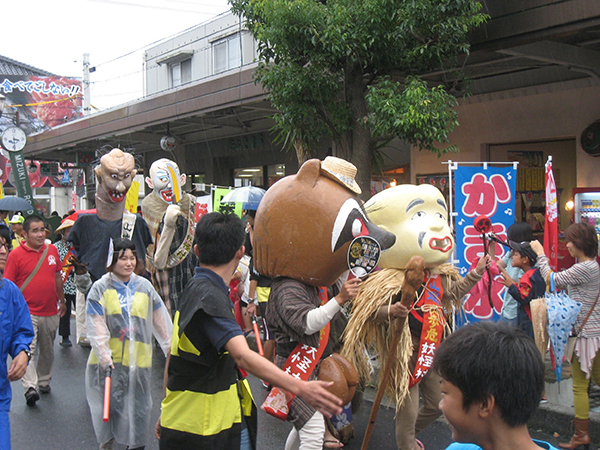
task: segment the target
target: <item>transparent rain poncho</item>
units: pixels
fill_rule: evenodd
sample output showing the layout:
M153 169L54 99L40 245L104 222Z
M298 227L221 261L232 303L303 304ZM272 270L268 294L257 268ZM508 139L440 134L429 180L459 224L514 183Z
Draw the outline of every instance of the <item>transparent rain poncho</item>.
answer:
M150 432L149 422L152 403L150 385L153 346L152 337L156 338L165 355L169 352L172 332L172 321L164 304L148 280L133 274L126 285L110 272L93 284L87 297L86 310L87 335L92 347L86 370L86 394L97 439L102 444L114 438L116 442L133 448L145 445ZM113 363L109 422L103 422L105 369Z

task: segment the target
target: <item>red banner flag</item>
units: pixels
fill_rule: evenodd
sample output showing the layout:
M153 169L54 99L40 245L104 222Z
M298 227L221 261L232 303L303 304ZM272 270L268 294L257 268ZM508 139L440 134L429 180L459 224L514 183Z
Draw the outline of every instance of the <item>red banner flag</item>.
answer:
M545 197L546 201L544 237L544 250L549 259L549 264L553 271L557 271L558 236L558 210L556 185L552 169L552 157L549 155L545 168Z

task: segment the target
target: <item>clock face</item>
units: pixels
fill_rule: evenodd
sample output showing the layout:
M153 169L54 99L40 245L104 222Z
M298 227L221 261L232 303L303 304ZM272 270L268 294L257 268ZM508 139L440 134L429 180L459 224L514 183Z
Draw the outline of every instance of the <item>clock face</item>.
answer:
M24 131L20 128L15 126L7 127L2 134L1 142L4 149L15 152L23 149L25 145L26 141L26 135Z

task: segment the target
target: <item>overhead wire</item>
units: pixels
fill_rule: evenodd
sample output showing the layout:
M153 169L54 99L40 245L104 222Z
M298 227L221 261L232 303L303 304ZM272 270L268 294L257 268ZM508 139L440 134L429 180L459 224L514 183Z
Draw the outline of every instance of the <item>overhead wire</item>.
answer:
M111 63L145 49L149 47L170 39L176 36L180 35L189 31L199 26L201 23L195 24L183 30L162 38L131 51L123 55L114 58L105 62L94 65L97 68L104 65ZM87 1L100 2L110 2L115 3L115 0L89 0ZM196 13L205 15L207 14L198 12ZM214 16L213 18L208 20L213 20ZM123 3L122 1L118 3Z

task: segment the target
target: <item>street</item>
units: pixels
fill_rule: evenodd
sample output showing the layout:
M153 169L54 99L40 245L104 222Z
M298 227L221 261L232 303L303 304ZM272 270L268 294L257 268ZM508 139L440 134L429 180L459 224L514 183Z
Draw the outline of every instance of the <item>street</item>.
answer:
M55 344L55 365L50 394L42 394L35 407L26 406L22 387L20 381L12 383L13 397L10 416L13 450L94 450L98 448L91 422L89 410L85 395L84 374L89 350L76 345L70 348L62 348L57 337ZM259 429L258 450L282 449L291 426L259 411ZM369 447L370 450L395 449L394 424L394 410L381 406ZM428 450L443 450L452 442L450 430L443 420L439 420L420 434L419 438ZM164 358L160 350L155 349L151 390L155 404L150 412L152 418L151 423L155 423L159 413L159 404L162 394L162 376L164 368ZM345 448L356 449L360 448L369 417L372 402L364 401L360 410L354 417L356 436ZM250 381L257 406L261 404L267 392L256 378L251 377ZM554 446L558 441L547 434L532 432L533 437L551 442ZM158 441L151 435L146 449L153 450L158 449ZM74 320L70 328L75 329Z

